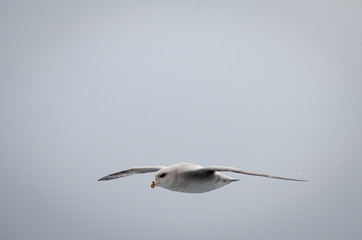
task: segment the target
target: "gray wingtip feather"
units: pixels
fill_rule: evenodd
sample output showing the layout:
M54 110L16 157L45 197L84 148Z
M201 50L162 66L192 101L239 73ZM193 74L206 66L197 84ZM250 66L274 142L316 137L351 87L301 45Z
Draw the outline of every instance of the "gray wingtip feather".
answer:
M103 177L97 180L100 181L105 181L114 179L116 179L108 176L104 176L106 177Z
M103 177L97 180L98 181L103 181L110 180L107 176L105 177Z
M114 173L106 176L99 179L97 180L100 181L104 181L116 179L122 177L124 177L129 175L131 174L122 174L122 172L117 172L119 173Z

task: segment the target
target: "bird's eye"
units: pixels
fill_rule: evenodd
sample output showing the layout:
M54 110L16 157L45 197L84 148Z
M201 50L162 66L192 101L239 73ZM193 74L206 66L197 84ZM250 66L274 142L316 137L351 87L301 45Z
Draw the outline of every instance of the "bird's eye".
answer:
M166 176L165 172L164 174L163 172L160 176L160 178L162 178Z

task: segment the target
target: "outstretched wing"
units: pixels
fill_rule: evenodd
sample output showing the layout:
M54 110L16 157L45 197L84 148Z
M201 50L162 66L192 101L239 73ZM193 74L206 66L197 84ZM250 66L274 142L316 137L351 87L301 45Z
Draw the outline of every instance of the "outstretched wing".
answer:
M212 167L207 167L200 169L197 170L200 171L225 171L239 173L249 175L265 177L279 179L283 180L300 181L306 181L308 180L297 179L280 177L278 176L274 176L262 173L259 173L251 172L236 168L232 167L214 166L210 166Z
M156 172L161 169L165 167L163 166L145 166L143 167L137 167L126 170L125 170L108 175L99 179L98 181L112 180L115 179L132 175L137 174L142 174L152 172Z

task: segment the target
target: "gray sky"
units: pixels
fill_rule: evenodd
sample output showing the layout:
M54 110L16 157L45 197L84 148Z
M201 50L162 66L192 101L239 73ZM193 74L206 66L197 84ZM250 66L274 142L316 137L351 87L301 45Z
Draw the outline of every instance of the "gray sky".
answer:
M362 205L361 181L362 157L362 18L360 1L313 1L36 1L0 1L0 191L0 240L25 239L193 239L197 237L211 239L361 239ZM224 165L286 177L310 179L307 183L290 182L232 174L242 180L217 190L203 194L186 194L149 188L154 174L140 175L108 182L96 182L98 178L119 170L141 165L171 165L180 162L192 162L202 165Z

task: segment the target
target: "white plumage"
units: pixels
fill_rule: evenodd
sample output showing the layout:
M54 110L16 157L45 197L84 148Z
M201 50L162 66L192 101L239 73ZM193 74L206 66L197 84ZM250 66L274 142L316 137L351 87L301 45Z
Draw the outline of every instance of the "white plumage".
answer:
M140 174L144 173L155 172L155 178L151 185L152 188L159 186L173 191L191 193L201 193L211 191L224 186L239 179L232 178L222 173L226 171L250 175L293 181L306 181L306 180L287 178L252 172L247 171L232 167L218 166L204 167L190 163L180 163L168 167L160 166L153 166L137 167L110 174L98 180L100 181L109 180L129 176L135 174Z

